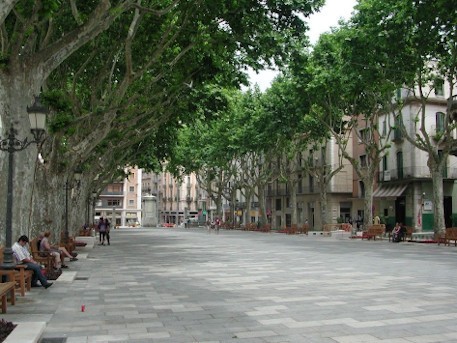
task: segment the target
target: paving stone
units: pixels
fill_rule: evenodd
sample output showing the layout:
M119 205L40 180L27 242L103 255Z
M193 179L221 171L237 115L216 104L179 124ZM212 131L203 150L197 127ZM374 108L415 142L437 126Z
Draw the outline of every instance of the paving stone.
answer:
M11 306L3 317L7 320L26 322L36 317L47 323L42 339L65 337L67 343L114 342L221 343L324 343L347 342L400 343L457 342L456 310L457 292L457 276L455 270L457 248L425 244L393 244L386 241L336 240L329 237L313 237L221 230L219 235L210 235L204 229L113 229L111 246L95 246L91 249L80 249L79 258L50 289L34 289L23 298L19 297L16 306Z

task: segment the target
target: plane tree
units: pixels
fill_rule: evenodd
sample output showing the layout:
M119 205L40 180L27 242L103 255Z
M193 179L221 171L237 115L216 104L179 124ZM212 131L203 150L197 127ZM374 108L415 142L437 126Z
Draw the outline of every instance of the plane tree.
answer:
M445 228L443 200L443 169L450 153L455 147L453 136L456 126L452 112L453 96L456 92L457 70L457 24L453 1L446 0L434 1L399 1L363 0L358 5L356 14L348 25L356 34L345 42L351 53L352 66L356 72L363 74L375 70L382 72L379 76L403 89L403 97L400 97L396 107L384 107L385 112L390 114L395 120L395 128L401 131L406 140L416 148L427 153L427 163L433 185L433 193L434 231L441 234ZM449 99L443 98L442 105L447 108L443 119L443 125L436 134L429 130L427 116L430 98L441 92ZM401 110L406 107L417 110L410 119L405 117L406 111ZM411 132L407 127L406 122L411 123Z
M17 231L42 225L44 218L59 230L63 225L63 196L62 185L71 179L72 172L82 166L84 180L75 194L75 204L85 205L77 198L86 199L95 183L109 182L113 175L112 168L120 170L133 148L144 147L142 139L157 142L158 132L170 123L174 124L192 119L193 111L179 111L193 104L192 91L212 82L235 86L247 80L242 68L248 65L257 70L273 62L281 66L288 58L290 52L303 37L306 27L301 18L316 10L323 2L319 0L301 0L288 3L272 0L261 2L250 0L237 1L131 0L78 2L70 0L70 4L56 0L9 0L0 3L0 24L2 28L0 63L0 116L4 133L13 122L20 138L28 135L29 125L25 107L31 104L33 96L42 93L43 100L51 109L46 139L40 147L42 163L37 162L37 149L32 147L16 155L15 182L15 201L13 220ZM0 182L6 183L6 165L4 158L0 163ZM76 205L71 221L76 224L79 210ZM5 197L1 197L1 207L5 207Z
M386 68L375 59L376 54L364 53L367 49L352 43L364 35L347 23L340 22L340 26L329 33L321 35L312 52L305 52L291 64L291 72L298 86L297 90L304 102L308 103L311 110L308 115L325 127L330 136L338 146L339 154L351 163L359 179L364 185L365 190L364 199L364 225L372 224L373 190L382 158L387 152L390 146L389 141L380 139L381 136L388 136L392 130L389 126L385 133L379 126L379 117L392 108L392 97L396 88L400 86L405 75L391 76ZM352 143L354 135L363 144L365 151L364 160L352 155L347 145ZM337 171L342 167L342 163L332 171ZM367 36L363 44L369 44ZM321 171L315 168L314 172Z

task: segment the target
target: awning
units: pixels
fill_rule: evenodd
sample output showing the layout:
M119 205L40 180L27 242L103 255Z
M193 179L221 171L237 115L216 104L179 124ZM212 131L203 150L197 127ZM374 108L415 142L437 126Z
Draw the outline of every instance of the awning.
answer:
M407 187L407 183L402 185L381 186L373 192L373 197L380 198L393 197L397 197L401 196Z

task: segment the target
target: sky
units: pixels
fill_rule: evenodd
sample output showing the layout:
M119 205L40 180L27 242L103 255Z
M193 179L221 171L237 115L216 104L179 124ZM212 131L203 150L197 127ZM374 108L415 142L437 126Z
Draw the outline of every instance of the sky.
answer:
M310 29L308 35L312 44L315 44L321 34L330 31L330 27L336 27L340 18L348 19L356 3L356 0L326 0L324 5L319 12L312 15L308 21ZM277 73L276 71L266 70L257 74L253 71L249 73L251 85L258 84L261 90L263 91L268 88Z

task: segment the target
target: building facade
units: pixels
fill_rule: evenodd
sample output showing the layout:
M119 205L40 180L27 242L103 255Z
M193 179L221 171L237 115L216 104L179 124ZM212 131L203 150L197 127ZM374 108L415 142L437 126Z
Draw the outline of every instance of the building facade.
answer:
M391 135L386 134L387 130L382 129L384 133L381 139L389 141L390 147L381 164L379 176L379 186L374 194L379 208L384 215L406 225L415 227L418 231L433 231L434 214L433 209L433 190L431 174L427 164L428 153L418 148L407 139L398 126L403 124L409 137L415 137L420 127L417 118L421 111L421 102L408 90L404 89L399 91L397 96L402 98L405 104L401 111L402 124L397 121L392 115L381 116L379 125L383 128L395 127ZM447 112L447 100L450 95L443 87L430 92L424 111L425 123L424 127L439 155L442 148L438 142L440 136L444 131L447 121L445 117ZM457 157L450 155L447 159L442 172L444 197L443 203L446 227L453 227L453 218L457 212L457 202L452 200L457 194L455 183L457 176Z
M141 225L141 211L142 179L142 170L135 167L136 168L128 168L129 176L122 180L110 184L104 189L96 200L94 208L95 214L94 219L96 223L100 217L108 218L112 225L124 227L133 227Z

